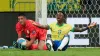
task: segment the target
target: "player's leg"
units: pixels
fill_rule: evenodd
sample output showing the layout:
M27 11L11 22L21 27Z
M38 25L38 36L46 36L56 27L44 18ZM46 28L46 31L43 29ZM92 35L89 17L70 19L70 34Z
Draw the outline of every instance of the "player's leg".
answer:
M61 50L63 51L67 50L69 42L69 40L66 46L65 44L65 47Z
M63 50L63 51L67 49L69 42L69 36L65 36L61 42L61 43L58 48L58 51Z
M47 50L47 47L44 40L40 40L38 45L38 49L41 50Z
M38 50L38 44L33 44L27 49L30 50Z
M49 51L54 51L53 46L53 42L51 38L51 35L49 34L47 35L46 44Z
M33 44L27 49L30 50L47 50L47 48L45 44L42 43L45 41L41 42L43 41L39 41L39 44Z
M33 43L28 49L29 50L38 50L38 42L37 41Z
M58 50L58 51L63 51L66 50L68 46L69 40L66 39L67 37L63 39L63 41L62 40L60 41L58 40L53 41L49 39L47 40L47 48L49 49L49 51L57 51ZM62 49L58 49L58 48L62 48ZM63 42L64 44L62 44ZM64 40L67 40L67 41ZM68 42L67 42L68 41ZM66 42L66 43L65 42Z
M64 37L64 39L59 41L59 40L52 41L50 37L50 34L47 38L47 43L46 41L47 45L48 48L50 52L51 50L52 52L52 47L54 51L56 51L58 50L56 49L61 50L63 51L67 49L69 42L69 36L68 35Z
M46 40L45 42L46 38L47 30L41 29L39 32L38 36L39 35L38 41L39 39L38 49L41 50L47 50L46 43L45 44Z
M53 46L54 51L57 51L57 48L60 46L61 42L62 41L56 40L52 42L54 43Z

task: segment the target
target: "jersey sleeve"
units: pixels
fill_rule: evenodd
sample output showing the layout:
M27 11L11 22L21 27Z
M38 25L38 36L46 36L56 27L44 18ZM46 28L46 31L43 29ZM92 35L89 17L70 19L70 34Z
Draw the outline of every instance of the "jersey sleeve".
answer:
M74 28L75 27L71 26L71 30L69 31L74 32Z
M69 31L74 32L74 27Z
M18 24L16 24L16 31L18 35L21 35L22 33L22 29L20 25Z
M37 34L36 30L37 30L35 26L31 24L29 24L29 28L30 34L30 38L33 38L37 36Z
M68 24L70 28L70 31L73 32L74 31L74 27L71 26L73 25Z
M48 25L49 29L53 29L52 28L54 24L53 22L52 24L50 24Z

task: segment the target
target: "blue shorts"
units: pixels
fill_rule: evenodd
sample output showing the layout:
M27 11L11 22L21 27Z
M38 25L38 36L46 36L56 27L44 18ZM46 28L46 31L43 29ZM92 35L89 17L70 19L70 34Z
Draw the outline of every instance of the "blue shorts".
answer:
M53 48L55 52L57 49L61 44L62 40L58 41L59 40L55 40L54 42L53 40ZM69 36L68 38L68 42L62 50L63 51L64 51L68 48L69 40Z

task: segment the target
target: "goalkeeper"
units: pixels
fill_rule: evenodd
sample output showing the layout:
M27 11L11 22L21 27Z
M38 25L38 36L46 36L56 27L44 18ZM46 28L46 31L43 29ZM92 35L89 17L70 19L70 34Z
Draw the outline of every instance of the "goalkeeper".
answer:
M34 22L33 20L28 20L27 17L23 13L18 15L18 21L16 25L16 31L18 35L18 43L19 43L27 48L26 49L33 50L37 49L37 50L47 50L47 47L46 47L45 40L46 40L46 32L48 31L44 29L41 29L41 28L34 26L32 23L36 23L37 25L38 23ZM27 41L24 40L24 39L21 39L21 38L23 38L22 35L24 33L26 35L26 38L25 38ZM34 41L37 39L38 39L38 44L34 44ZM21 40L20 39L21 39ZM25 43L26 42L26 43ZM25 49L25 48L24 49Z
M66 24L65 21L65 17L64 19L65 15L62 11L59 11L56 16L57 22L58 23L52 23L49 25L40 25L33 23L35 25L41 28L48 29L46 30L50 29L51 31L51 41L50 38L47 38L47 43L46 41L47 47L51 52L51 50L58 51L56 50L61 51L65 51L67 49L69 42L69 38L68 34L70 31L75 32L82 32L89 29L90 28L94 27L96 24L95 22L92 23L86 27L82 28L77 28L79 27L75 28L77 27L71 28L73 27L69 24Z

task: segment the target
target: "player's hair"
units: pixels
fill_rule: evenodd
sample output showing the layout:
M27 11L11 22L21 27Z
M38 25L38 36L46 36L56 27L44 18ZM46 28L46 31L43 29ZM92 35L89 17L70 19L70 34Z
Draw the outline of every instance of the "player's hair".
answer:
M62 13L64 16L64 23L66 23L66 18L67 18L66 14L62 11L58 11L59 14L59 12Z
M23 13L19 13L18 17L19 16L27 16Z

